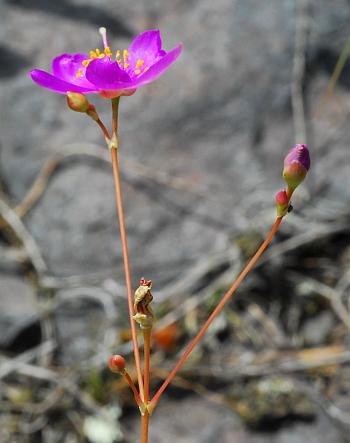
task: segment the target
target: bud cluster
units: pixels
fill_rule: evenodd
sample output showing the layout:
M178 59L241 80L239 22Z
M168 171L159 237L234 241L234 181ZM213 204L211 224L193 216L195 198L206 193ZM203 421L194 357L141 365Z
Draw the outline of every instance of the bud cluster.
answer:
M287 190L285 189L278 192L275 198L276 203L277 217L279 218L285 216L291 207L289 203L292 195L294 191L305 178L310 167L310 155L306 144L296 144L289 152L285 158L284 162L283 177L287 185Z

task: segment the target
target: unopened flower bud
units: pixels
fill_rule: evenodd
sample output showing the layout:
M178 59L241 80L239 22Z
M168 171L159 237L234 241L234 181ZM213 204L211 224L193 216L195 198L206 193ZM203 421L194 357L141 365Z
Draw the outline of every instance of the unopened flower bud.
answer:
M283 217L288 212L289 204L289 199L285 188L277 193L275 199L276 203L277 217Z
M80 93L71 92L67 92L67 104L70 109L76 112L79 112L86 113L89 109L90 104L86 96Z
M307 145L303 144L298 144L293 148L292 148L286 157L284 161L283 177L287 184L289 189L293 191L305 178L308 171L310 167L310 157Z
M123 357L120 355L113 355L113 356L109 358L108 365L110 370L115 373L121 373L121 374L125 372L125 365L126 363L124 357Z

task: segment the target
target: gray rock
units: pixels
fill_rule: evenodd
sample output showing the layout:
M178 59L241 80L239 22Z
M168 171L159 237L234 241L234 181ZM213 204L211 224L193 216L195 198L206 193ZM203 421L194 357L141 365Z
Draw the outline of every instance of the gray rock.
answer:
M0 274L0 302L1 306L0 317L0 348L7 349L20 332L34 323L38 320L38 314L36 297L33 288L21 277L16 275Z
M56 330L56 337L59 348L59 352L58 361L62 366L83 367L84 363L91 361L96 354L100 346L106 326L106 319L102 309L97 303L89 300L79 299L68 300L58 306L55 310L54 319Z

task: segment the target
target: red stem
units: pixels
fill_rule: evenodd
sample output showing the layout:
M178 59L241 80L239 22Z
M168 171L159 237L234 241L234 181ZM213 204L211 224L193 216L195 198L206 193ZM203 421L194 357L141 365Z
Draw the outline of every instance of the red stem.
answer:
M151 332L151 328L143 330L144 348L144 404L147 405L149 400L150 371L150 352ZM144 414L141 418L141 443L148 443L149 414L147 409Z
M128 372L126 370L122 375L132 390L134 394L135 400L138 406L140 407L142 404L143 403L140 397L135 385Z
M147 404L149 400L149 395L150 373L150 347L151 333L151 329L144 329L143 331L144 345L144 403Z
M144 399L142 374L141 365L141 361L138 342L136 324L133 317L134 313L133 308L133 294L131 280L131 275L127 242L126 232L124 211L122 199L121 184L118 159L118 147L112 147L111 152L113 171L117 207L123 255L124 267L127 290L128 304L130 323L134 352L135 363L140 394L142 400ZM112 100L113 118L113 135L117 140L118 122L118 110L119 98Z
M99 118L97 121L96 119L96 122L99 126L101 129L103 133L105 138L108 140L110 140L110 136L108 131L104 124L103 123Z
M149 414L147 410L144 415L141 416L141 443L148 443L148 439L149 421Z

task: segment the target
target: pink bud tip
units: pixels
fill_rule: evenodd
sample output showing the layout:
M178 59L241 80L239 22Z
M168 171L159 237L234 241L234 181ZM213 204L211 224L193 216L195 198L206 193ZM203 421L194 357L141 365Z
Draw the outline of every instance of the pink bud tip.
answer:
M123 357L120 355L113 355L113 356L109 358L108 365L110 370L115 373L122 373L125 369L125 365L126 363L124 357Z
M284 161L284 166L287 167L293 163L293 162L297 162L301 164L306 170L307 172L310 168L310 156L308 148L306 144L297 144L296 146L292 148L286 157Z
M285 188L277 193L275 199L276 203L277 217L283 217L288 211L289 203L289 199Z
M284 161L283 177L287 184L290 190L294 190L305 178L308 171L310 167L310 157L308 149L305 144L298 144L293 148L292 148L286 157Z

